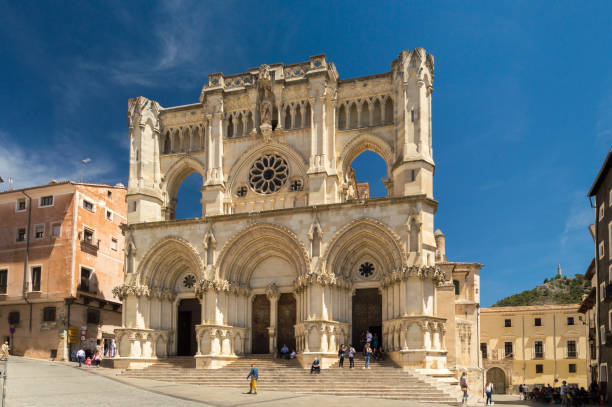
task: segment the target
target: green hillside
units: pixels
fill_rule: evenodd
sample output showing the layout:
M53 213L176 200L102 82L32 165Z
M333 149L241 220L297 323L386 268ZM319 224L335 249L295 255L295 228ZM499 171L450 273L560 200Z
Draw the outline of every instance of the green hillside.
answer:
M512 295L501 300L494 304L493 307L512 306L547 305L558 304L579 304L582 300L582 296L590 291L590 281L584 279L583 274L576 274L574 278L562 277L558 275L551 279L545 279L544 283L531 290L527 290L517 294Z

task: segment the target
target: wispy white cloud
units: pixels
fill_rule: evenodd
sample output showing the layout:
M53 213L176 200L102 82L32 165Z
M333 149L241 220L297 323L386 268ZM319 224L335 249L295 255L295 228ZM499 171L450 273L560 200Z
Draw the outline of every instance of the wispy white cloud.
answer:
M570 246L578 241L583 241L589 237L588 227L594 220L594 209L590 207L590 206L583 190L575 193L575 199L570 207L568 216L566 220L564 228L561 234L560 241L562 248Z
M12 187L17 188L46 184L54 179L59 181L70 180L78 180L82 177L84 181L101 182L102 178L114 173L116 168L114 162L103 156L94 156L88 165L83 165L80 160L86 158L68 137L64 141L60 140L52 147L43 148L31 146L24 146L17 144L9 134L0 130L0 176L6 181L0 188L4 190L11 186L7 183L10 177L13 181ZM104 181L108 183L108 178Z

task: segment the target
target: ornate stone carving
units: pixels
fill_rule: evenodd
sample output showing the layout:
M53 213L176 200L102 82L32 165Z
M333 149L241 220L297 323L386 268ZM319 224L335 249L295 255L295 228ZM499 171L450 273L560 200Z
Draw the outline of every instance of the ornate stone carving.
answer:
M268 65L264 64L259 68L258 81L258 100L260 116L260 124L264 124L271 125L272 119L273 108L275 105L275 98L271 86L270 69Z
M279 295L280 297L280 292L278 287L274 281L267 286L265 291L266 295L270 300L274 299L278 299Z

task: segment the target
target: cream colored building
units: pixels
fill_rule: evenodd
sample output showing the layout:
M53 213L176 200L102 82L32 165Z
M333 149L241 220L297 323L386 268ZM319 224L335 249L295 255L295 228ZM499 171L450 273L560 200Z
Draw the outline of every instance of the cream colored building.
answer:
M587 326L578 310L579 304L570 305L554 305L482 308L481 313L481 353L487 379L493 381L496 392L503 393L517 392L519 384L526 384L531 390L534 386L551 385L558 388L563 380L587 388Z
M431 106L434 67L433 57L420 48L401 52L387 73L341 80L335 66L320 54L303 63L264 65L236 75L211 74L196 104L165 108L144 97L130 99L128 109L130 152L125 282L114 291L124 304L123 328L116 331L120 354L115 366L143 367L166 355L194 355L197 368L219 368L243 354L271 352L286 343L294 348L305 366L317 355L325 368L335 360L340 343L357 343L365 328L377 333L392 359L400 366L437 372L467 368L477 381L480 375L478 347L479 264L446 262L442 232L434 233L434 216L438 203L434 199ZM370 199L360 196L350 162L367 149L379 154L387 165L387 197ZM175 221L177 191L183 179L194 171L202 175L201 199L202 217ZM461 283L463 291L455 295L453 279Z

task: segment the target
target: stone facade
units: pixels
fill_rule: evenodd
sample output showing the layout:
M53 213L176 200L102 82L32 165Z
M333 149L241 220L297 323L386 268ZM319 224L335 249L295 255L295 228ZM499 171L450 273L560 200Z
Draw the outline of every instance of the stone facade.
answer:
M492 381L497 393L517 393L520 384L526 384L530 390L535 386L555 385L555 379L559 379L558 386L562 380L587 388L587 360L588 356L587 341L587 327L578 311L579 305L574 305L550 305L482 308L481 313L481 350L488 380Z
M129 100L130 168L126 246L125 282L115 293L125 302L117 366L143 366L164 355L193 354L200 368L218 368L240 354L271 352L286 343L295 348L305 366L317 355L325 368L335 361L339 344L358 343L362 329L374 330L395 362L407 368L440 370L460 366L478 369L476 328L480 265L470 262L458 267L445 259L442 233L434 234L434 215L438 204L433 197L434 164L431 137L431 100L434 72L433 57L420 48L401 52L388 73L340 81L335 65L318 54L305 63L264 65L238 75L211 74L196 104L163 109L157 102L141 97ZM387 166L387 197L368 199L367 189L357 184L350 162L367 149L381 155ZM456 269L464 281L472 273L466 289L471 315L469 343L472 359L459 361L453 282ZM202 218L175 221L176 195L181 182L194 171L202 175Z

